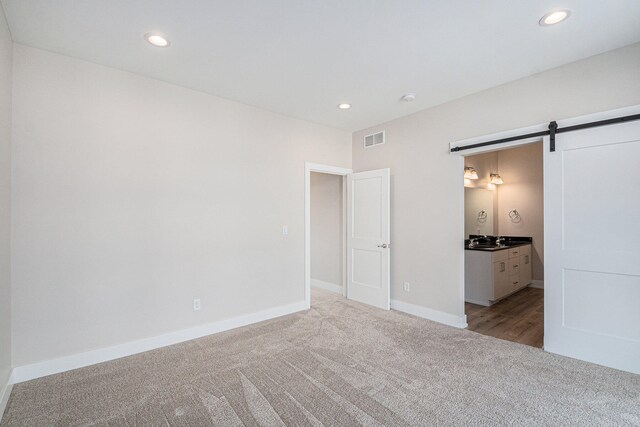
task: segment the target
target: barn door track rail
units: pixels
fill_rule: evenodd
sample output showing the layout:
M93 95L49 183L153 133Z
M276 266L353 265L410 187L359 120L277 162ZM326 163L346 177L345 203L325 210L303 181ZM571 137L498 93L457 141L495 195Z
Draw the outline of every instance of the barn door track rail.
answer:
M579 130L596 127L622 123L636 120L640 120L640 114L636 114L591 122L570 126L560 128L555 120L549 123L548 130L520 135L462 146L452 147L450 151L455 152L481 147L499 144L537 137L550 136L550 151L555 153L555 140L556 134Z

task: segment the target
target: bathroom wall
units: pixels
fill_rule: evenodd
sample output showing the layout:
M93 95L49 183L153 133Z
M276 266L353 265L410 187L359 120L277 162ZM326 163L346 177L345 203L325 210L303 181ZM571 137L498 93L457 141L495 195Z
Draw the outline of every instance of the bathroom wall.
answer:
M531 236L533 240L532 257L533 280L544 281L544 233L543 178L543 158L542 143L540 142L498 152L498 170L505 183L498 186L498 207L497 214L499 235ZM516 209L520 214L520 222L513 222L508 214L511 209Z

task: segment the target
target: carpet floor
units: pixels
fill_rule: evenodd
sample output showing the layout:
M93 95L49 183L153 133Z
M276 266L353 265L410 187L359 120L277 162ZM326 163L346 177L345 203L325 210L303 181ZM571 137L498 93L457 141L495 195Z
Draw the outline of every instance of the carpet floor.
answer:
M346 300L338 295L314 290L311 310L133 356L15 385L1 424L5 426L93 425L106 426L170 425L175 426L270 426L293 425L325 426L520 425L640 425L640 376L542 352L543 350L449 327L394 311L387 312Z

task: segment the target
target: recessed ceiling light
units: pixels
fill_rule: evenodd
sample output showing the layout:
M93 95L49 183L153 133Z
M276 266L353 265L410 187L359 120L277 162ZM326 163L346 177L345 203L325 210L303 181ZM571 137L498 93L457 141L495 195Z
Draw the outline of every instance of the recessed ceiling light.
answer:
M404 95L403 95L401 99L406 102L411 102L415 100L416 98L416 94L414 93L408 93Z
M169 42L166 38L161 35L157 33L148 33L146 34L145 35L145 39L151 44L157 47L168 47L170 43Z
M553 11L546 14L538 21L541 26L550 26L561 22L565 20L570 16L571 12L568 10L560 10L556 11Z
M346 110L351 108L351 104L346 103L342 103L338 105L338 107L339 109Z

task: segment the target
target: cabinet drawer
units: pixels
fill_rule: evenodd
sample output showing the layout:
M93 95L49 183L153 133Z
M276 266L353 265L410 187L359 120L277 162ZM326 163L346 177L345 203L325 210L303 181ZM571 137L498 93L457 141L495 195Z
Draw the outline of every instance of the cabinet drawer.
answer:
M508 259L509 272L509 276L518 276L520 270L519 259L519 258Z
M509 258L519 258L521 252L521 248L523 247L515 247L517 248L512 248L508 250L509 255L508 253Z

